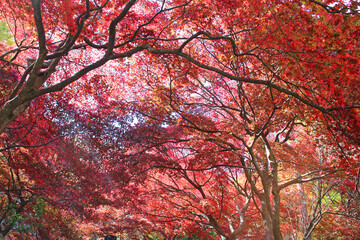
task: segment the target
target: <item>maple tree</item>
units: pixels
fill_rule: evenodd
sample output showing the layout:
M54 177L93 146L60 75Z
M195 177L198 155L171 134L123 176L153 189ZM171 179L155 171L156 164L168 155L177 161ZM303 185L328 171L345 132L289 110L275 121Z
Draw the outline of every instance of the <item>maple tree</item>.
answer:
M42 238L63 236L72 239L77 234L92 235L86 232L78 233L69 227L77 224L88 230L103 224L103 231L121 231L136 238L152 234L165 238L187 236L230 239L249 238L281 239L288 236L310 239L312 235L334 237L359 237L359 229L353 227L359 222L359 99L359 3L355 1L220 1L179 0L147 1L89 1L68 1L13 0L1 2L1 25L5 32L1 39L1 101L0 106L1 160L1 192L4 196L0 231L4 235L35 231ZM48 219L39 225L31 225L31 219ZM330 229L338 229L342 236L331 236ZM104 218L113 219L114 224L105 222Z
M20 119L19 127L9 130L8 135L1 138L3 148L1 150L1 206L1 234L13 238L29 234L29 238L37 235L44 239L65 237L71 239L81 239L76 229L76 225L80 217L86 219L92 216L90 207L107 204L107 200L101 196L103 190L109 189L108 184L99 168L88 154L79 149L75 151L73 144L63 142L58 135L53 136L57 131L56 127L43 115L37 114L37 116L24 116L24 119ZM28 131L24 133L22 124L26 122L32 123ZM89 174L97 179L96 184L89 178ZM44 122L47 124L48 128L42 129ZM41 107L37 105L37 110Z
M306 126L293 107L290 115L287 108L293 104L290 100L279 109L271 99L271 95L262 89L245 90L249 86L232 85L223 79L212 79L203 75L203 79L191 81L194 92L190 89L186 89L190 94L197 95L187 99L186 93L176 88L176 79L170 89L154 83L154 94L142 100L137 110L146 118L140 122L138 132L130 133L132 152L137 143L141 149L135 152L147 152L147 164L152 164L155 172L143 191L144 201L153 202L157 207L140 205L139 213L144 213L153 223L159 222L159 232L163 228L164 222L169 224L170 236L182 231L189 235L196 234L203 240L210 237L202 231L215 232L226 239L233 239L246 237L276 239L281 239L281 232L292 236L300 224L299 220L293 220L292 226L287 224L285 220L280 220L281 216L288 218L292 215L299 216L296 212L301 202L293 209L285 207L280 199L291 197L285 191L299 194L297 188L292 186L320 179L327 181L330 174L333 179L338 179L334 174L332 158L328 158L326 163L321 163L316 150L318 143L304 139L313 135ZM302 220L304 227L302 235L310 234L325 213L333 211L332 207L317 213L320 219L308 217ZM320 194L316 200L320 205L327 194ZM160 129L153 130L154 122L159 122ZM155 135L150 137L143 132ZM166 124L167 132L162 130ZM262 221L265 229L261 228ZM250 109L245 116L246 109Z

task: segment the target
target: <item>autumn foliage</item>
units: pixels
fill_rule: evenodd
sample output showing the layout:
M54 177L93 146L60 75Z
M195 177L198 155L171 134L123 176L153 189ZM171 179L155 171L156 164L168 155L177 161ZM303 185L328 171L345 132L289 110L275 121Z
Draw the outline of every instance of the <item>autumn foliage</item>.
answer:
M109 233L125 239L348 239L360 239L360 184L359 180L360 132L359 96L360 90L360 6L357 1L307 0L278 1L198 0L81 0L77 1L21 0L0 0L0 227L0 234L7 239L100 239Z

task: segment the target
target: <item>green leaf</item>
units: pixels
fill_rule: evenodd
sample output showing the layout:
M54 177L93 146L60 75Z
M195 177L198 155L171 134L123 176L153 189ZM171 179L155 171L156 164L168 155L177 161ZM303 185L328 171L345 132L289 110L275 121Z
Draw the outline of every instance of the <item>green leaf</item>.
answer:
M10 31L10 29L5 21L0 21L0 41L7 41L5 42L9 45L13 44L13 40L12 35Z

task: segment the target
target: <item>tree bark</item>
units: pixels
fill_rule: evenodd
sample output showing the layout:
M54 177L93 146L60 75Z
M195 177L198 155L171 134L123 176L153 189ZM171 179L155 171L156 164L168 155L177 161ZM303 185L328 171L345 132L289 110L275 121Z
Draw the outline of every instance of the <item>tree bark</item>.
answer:
M0 134L4 132L8 125L14 120L23 112L29 107L30 103L30 101L26 101L24 102L22 101L24 97L21 96L24 94L22 94L7 102L6 103L0 110Z

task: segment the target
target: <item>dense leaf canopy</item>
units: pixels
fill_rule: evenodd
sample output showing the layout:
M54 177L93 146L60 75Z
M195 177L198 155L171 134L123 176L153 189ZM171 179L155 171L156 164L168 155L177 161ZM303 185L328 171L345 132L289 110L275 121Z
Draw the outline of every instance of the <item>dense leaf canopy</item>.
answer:
M312 239L360 239L360 110L359 94L360 90L360 4L355 0L340 1L326 0L247 0L60 0L0 0L0 230L0 234L7 239L95 239L110 234L127 239Z

